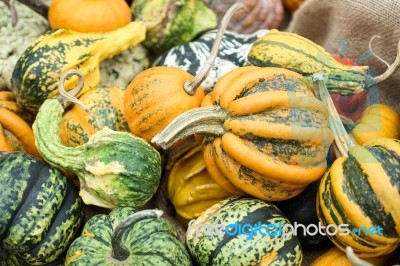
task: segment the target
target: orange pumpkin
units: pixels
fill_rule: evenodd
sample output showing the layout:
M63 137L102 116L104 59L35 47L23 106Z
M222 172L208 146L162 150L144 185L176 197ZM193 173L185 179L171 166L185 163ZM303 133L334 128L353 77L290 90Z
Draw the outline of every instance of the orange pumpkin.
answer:
M201 102L205 95L203 88L200 85L207 75L217 55L219 46L225 30L230 18L236 10L243 8L244 4L234 4L227 12L224 19L221 24L209 57L204 67L196 77L181 69L176 67L159 66L150 68L138 74L127 87L124 100L124 114L130 130L134 134L145 139L150 142L153 137L170 123L177 116L189 110L200 106Z
M48 18L51 28L66 28L80 32L105 32L114 30L128 24L132 19L132 13L128 4L123 0L53 0L50 5L48 14Z

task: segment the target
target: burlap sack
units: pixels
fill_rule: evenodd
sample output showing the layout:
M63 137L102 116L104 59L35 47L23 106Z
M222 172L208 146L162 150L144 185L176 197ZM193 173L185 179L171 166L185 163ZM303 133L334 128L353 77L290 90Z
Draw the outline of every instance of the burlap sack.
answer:
M391 65L396 57L398 43L400 39L400 1L394 0L306 0L298 10L293 14L293 18L288 26L287 31L293 32L305 37L321 45L329 52L335 54L343 54L348 57L355 59L359 64L370 66L373 72L378 75L384 72L388 68L385 64L372 55L369 51L369 40L375 35L382 36L373 40L372 45L372 51ZM372 100L391 106L400 112L400 69L398 69L392 77L382 83L378 84L379 98Z

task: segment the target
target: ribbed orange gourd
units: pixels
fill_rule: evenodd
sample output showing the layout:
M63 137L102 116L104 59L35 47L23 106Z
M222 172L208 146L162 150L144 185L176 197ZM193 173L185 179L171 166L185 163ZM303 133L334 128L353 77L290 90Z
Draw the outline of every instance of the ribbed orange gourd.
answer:
M50 5L48 14L48 18L51 28L67 28L79 32L105 32L114 30L128 24L132 19L132 14L129 6L125 0L53 0Z
M247 66L232 70L222 77L216 84L211 94L211 102L208 96L204 99L213 106L205 106L191 110L178 117L164 130L153 138L153 142L165 149L179 139L189 135L200 133L205 137L204 142L205 146L204 157L208 172L214 181L230 193L237 194L248 194L264 200L284 200L295 196L302 192L308 184L316 180L322 176L327 168L326 157L333 138L328 125L328 112L324 104L315 97L312 88L300 74L281 68Z
M170 123L174 118L188 110L200 106L202 100L205 94L203 89L200 85L207 75L217 55L219 46L225 30L231 16L239 9L244 8L243 4L238 3L232 6L227 12L221 24L208 60L200 73L195 77L180 68L163 66L153 67L139 73L128 86L125 94L124 103L124 114L130 130L134 134L145 139L149 142L153 137Z

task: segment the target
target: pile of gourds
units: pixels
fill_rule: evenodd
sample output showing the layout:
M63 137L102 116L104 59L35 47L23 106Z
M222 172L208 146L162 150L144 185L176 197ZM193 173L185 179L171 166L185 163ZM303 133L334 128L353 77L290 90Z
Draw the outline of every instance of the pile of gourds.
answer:
M296 34L259 27L248 34L249 29L226 30L232 16L243 11L245 3L234 4L221 16L220 10L203 0L166 1L133 1L131 6L122 0L88 1L52 0L47 19L51 30L40 35L20 56L13 69L9 91L0 91L0 183L5 184L0 190L0 265L104 265L118 263L129 265L302 265L305 245L297 236L270 226L279 224L283 228L294 223L295 214L287 215L283 206L303 197L307 188L316 187L305 199L313 198L309 205L316 222L325 225L349 224L349 230L374 226L383 228L383 235L356 234L352 230L349 235L327 235L337 248L322 256L314 263L332 263L330 257L345 256L346 247L351 262L362 258L374 263L382 262L394 253L400 242L400 116L396 110L383 104L369 105L358 122L339 115L328 93L355 95L388 78L400 63L400 54L388 72L376 77L370 76L369 66L345 66L318 45ZM104 88L102 66L108 59L132 52L138 48L148 50L142 65L127 74L109 79ZM257 225L222 234L206 229L231 224ZM106 214L89 217L83 210L91 205L102 208ZM149 208L162 198L168 198L168 205L163 211ZM268 234L257 234L261 228L267 228ZM292 12L296 7L284 2ZM177 233L183 228L187 235Z

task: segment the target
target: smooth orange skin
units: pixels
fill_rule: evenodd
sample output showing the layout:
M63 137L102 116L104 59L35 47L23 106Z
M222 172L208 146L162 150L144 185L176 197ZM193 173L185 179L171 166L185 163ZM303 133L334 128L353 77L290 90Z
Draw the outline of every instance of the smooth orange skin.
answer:
M150 143L151 139L171 122L177 116L193 108L199 107L205 95L204 91L202 87L198 87L194 95L192 96L186 93L184 89L185 82L195 79L192 75L181 69L174 67L170 67L160 66L147 69L138 74L127 87L124 100L124 115L129 127L130 131L137 136L142 137Z
M128 4L123 0L53 0L50 5L49 9L48 18L49 23L52 29L63 28L67 28L75 31L84 33L89 32L105 32L112 31L130 23L132 19L132 13Z

